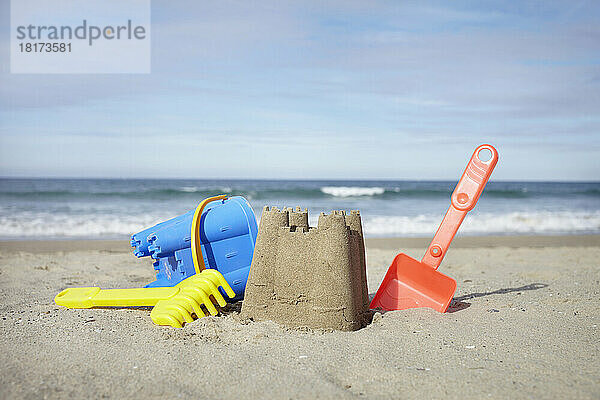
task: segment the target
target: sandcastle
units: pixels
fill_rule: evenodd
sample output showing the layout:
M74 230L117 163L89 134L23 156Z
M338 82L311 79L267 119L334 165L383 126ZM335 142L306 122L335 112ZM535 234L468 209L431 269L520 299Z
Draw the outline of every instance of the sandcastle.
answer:
M271 320L292 327L307 327L350 331L360 329L368 323L370 316L366 272L365 251L360 214L356 210L347 215L344 211L334 211L328 215L321 213L318 220L318 228L309 227L307 210L286 208L280 211L276 208L265 207L261 218L256 245L241 311L243 317L255 320Z

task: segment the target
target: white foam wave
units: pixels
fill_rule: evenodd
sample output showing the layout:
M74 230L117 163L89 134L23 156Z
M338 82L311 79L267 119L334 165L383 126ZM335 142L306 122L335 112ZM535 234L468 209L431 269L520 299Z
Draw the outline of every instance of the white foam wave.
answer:
M180 188L179 187L179 191L188 193L192 193L206 191L210 190L211 189L204 188L200 188L193 186L184 186ZM232 188L230 187L222 187L217 190L223 193L230 193L232 192Z
M108 238L125 237L173 217L175 215L130 215L71 214L22 212L17 214L0 216L0 238L96 238ZM600 233L600 211L581 212L565 211L563 212L515 212L502 214L480 213L473 213L466 218L459 232L468 235L519 234L555 234ZM434 214L411 216L381 216L373 217L363 214L363 223L366 236L375 237L414 236L431 237L436 231L443 216ZM311 226L316 226L318 214L312 213L311 218ZM257 209L257 217L261 214Z
M341 186L337 187L331 186L327 186L320 189L323 193L337 197L369 196L380 195L384 193L385 189L381 187L349 187Z
M600 233L600 211L588 212L581 212L565 211L563 212L515 212L503 214L497 214L485 213L468 215L460 228L460 233L470 235L513 234L549 234ZM397 216L363 217L365 236L433 236L442 220L441 215L420 215L416 216Z
M70 215L55 213L21 213L14 216L0 216L0 238L36 238L40 239L47 238L111 238L127 236L163 221L174 216L130 215Z

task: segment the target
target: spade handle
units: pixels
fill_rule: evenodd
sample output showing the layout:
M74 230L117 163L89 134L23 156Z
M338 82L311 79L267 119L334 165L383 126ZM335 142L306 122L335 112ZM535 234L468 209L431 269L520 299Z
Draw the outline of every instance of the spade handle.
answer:
M438 229L421 262L435 269L437 269L442 261L452 241L467 213L474 208L498 160L498 154L495 148L487 143L476 148L451 197L451 204L443 219L441 224Z

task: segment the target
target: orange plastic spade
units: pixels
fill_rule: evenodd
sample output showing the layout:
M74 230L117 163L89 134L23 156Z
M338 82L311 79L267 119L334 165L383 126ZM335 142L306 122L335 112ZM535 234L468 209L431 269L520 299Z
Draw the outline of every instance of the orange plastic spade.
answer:
M456 290L456 284L455 280L437 271L460 225L468 212L473 209L489 178L498 160L498 153L493 146L485 144L478 147L473 154L451 197L451 204L426 253L420 262L402 253L396 256L370 305L370 309L399 310L421 307L428 307L441 312L445 312Z

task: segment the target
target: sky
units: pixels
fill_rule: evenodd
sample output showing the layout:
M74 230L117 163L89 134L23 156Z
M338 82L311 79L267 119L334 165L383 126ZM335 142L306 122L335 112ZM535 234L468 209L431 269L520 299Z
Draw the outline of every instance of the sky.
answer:
M457 179L474 148L483 142L495 145L501 155L493 180L598 180L600 174L600 3L590 1L475 1L471 2L379 1L152 1L151 74L10 74L10 1L0 0L0 177L84 177L318 179Z

